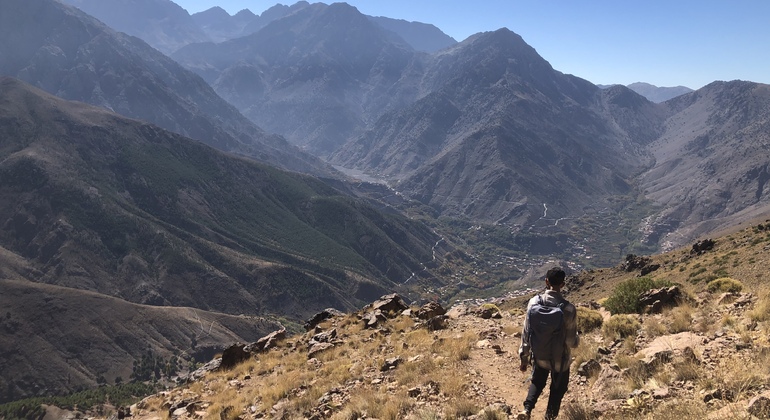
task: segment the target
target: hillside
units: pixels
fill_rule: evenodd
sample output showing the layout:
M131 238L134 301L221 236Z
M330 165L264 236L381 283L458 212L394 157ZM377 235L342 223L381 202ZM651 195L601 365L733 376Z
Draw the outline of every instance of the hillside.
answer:
M770 325L770 291L762 279L770 246L770 220L715 238L713 247L696 253L690 247L651 257L641 266L628 270L622 265L578 274L569 278L567 297L579 307L580 346L574 351L569 387L560 418L575 419L765 418L768 414L768 329ZM180 419L224 416L230 418L294 417L313 418L484 418L505 419L519 411L526 391L526 374L518 372L517 352L525 305L533 290L485 302L456 302L441 321L426 322L440 308L429 305L403 312L388 298L351 314L332 317L307 333L290 337L269 352L255 353L233 368L216 371L173 390L146 398L129 409L134 419L147 419L167 416ZM610 313L595 302L617 295L621 282L639 282L639 268L660 265L649 276L652 282L676 282L685 294L679 303L658 313L630 314ZM389 317L372 328L365 327L366 314L379 308L391 308ZM742 286L742 290L722 291L714 285ZM539 403L534 415L542 415L544 404ZM711 283L712 279L729 277L733 280Z
M425 226L392 212L381 212L367 200L347 195L317 179L284 171L224 153L154 126L80 103L63 101L12 78L0 78L0 250L2 278L29 281L97 293L135 304L192 308L235 315L286 317L287 325L329 306L351 311L386 291L401 290L405 281L419 293L422 287L442 284L432 272L443 265L443 256L453 248ZM71 388L91 384L98 371L83 367L78 377L52 376L44 389L63 389L65 379ZM56 308L49 307L48 315L66 323L50 333L65 334L85 328L82 318L59 318ZM3 365L3 377L18 382L20 396L44 391L14 374L22 372ZM74 366L82 365L86 353L61 347L56 349ZM90 344L109 350L113 335L90 335ZM164 350L187 348L189 339L164 343ZM20 357L29 357L36 347L23 347ZM43 332L20 330L21 335L37 336ZM117 313L115 320L105 319L106 326L121 322Z
M0 400L6 402L24 397L60 395L87 388L95 388L102 380L109 384L143 378L143 373L136 369L137 362L148 356L165 363L173 361L176 370L185 371L197 362L207 360L223 349L223 343L239 341L250 342L280 327L279 322L258 316L229 315L192 308L162 307L133 304L123 300L92 292L21 280L10 280L3 278L0 282L3 292L0 296L0 304L3 308L2 330L0 345L4 355L0 371Z

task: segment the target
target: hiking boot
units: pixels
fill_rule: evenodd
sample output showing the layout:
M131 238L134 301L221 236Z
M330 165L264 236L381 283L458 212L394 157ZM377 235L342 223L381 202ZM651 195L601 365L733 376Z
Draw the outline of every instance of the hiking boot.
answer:
M530 420L531 415L531 411L527 410L523 410L525 411L521 411L516 417L516 420Z

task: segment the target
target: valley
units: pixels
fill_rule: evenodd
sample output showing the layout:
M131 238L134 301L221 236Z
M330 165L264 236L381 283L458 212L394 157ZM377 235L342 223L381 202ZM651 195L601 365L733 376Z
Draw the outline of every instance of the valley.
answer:
M612 269L632 254L673 261L672 255L702 239L761 222L770 215L770 85L743 80L714 81L698 89L657 87L645 83L600 86L555 67L513 29L494 28L457 41L432 24L365 15L351 5L300 2L231 15L219 7L191 15L171 0L144 0L144 7L129 7L124 0L7 0L0 3L0 298L7 312L0 330L0 404L30 397L62 396L93 388L148 381L158 387L174 386L182 374L201 366L232 342L249 342L284 327L290 336L301 336L305 320L328 307L351 314L383 295L396 292L410 304L486 302L539 289L544 271L557 264L576 277ZM610 294L608 284L593 287ZM750 259L764 261L760 251Z

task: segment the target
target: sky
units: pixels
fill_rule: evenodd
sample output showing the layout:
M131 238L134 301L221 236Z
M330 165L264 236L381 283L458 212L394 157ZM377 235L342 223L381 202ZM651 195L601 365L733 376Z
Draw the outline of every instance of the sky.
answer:
M494 30L505 27L518 34L557 70L586 79L595 84L625 84L644 82L659 86L686 86L695 90L717 80L744 80L770 84L770 0L593 0L587 1L555 0L347 0L364 14L433 24L459 42L475 33ZM173 0L192 14L218 5L233 15L244 8L258 14L279 2L268 0ZM282 4L294 4L293 0Z

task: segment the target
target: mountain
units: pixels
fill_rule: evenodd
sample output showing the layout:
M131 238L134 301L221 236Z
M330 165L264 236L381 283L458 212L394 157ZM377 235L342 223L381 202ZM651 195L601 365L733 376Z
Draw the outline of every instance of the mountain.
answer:
M380 16L374 17L369 16L369 19L386 29L395 33L408 43L414 50L430 53L455 45L457 41L444 33L438 28L433 25L420 22L413 22Z
M432 248L438 238L427 228L395 214L383 214L364 201L343 194L316 178L302 176L228 155L146 123L131 120L81 104L64 101L35 90L13 79L3 78L0 87L3 144L0 184L3 194L0 218L3 222L0 245L35 263L34 280L104 293L136 303L195 307L236 314L260 312L294 314L299 318L329 306L352 308L376 294L393 288L433 259Z
M641 185L647 196L664 209L649 219L649 240L662 243L664 250L681 245L685 241L770 213L770 164L767 151L770 141L770 86L742 81L712 83L694 92L669 100L664 104L670 114L663 133L650 147L656 159L655 165L641 176Z
M278 136L265 133L219 96L201 79L138 39L115 32L81 11L52 0L9 0L0 3L0 36L9 41L0 44L0 74L16 77L63 98L91 103L130 117L154 123L164 128L206 143L221 150L246 155L288 169L326 175L332 173L326 165L294 148Z
M247 9L242 10L235 15L231 16L224 10L219 7L214 7L202 12L193 14L192 18L208 37L211 42L222 42L227 40L249 35L259 30L271 22L281 18L302 8L307 7L309 3L302 1L289 6L278 4L269 8L259 15L256 15Z
M643 147L661 123L651 109L655 106L626 88L624 92L602 91L587 81L557 72L517 35L505 28L497 31L475 35L454 47L435 54L425 68L420 89L424 96L411 105L384 115L365 133L331 156L331 162L384 175L399 180L397 189L437 209L440 214L490 222L529 226L546 216L550 220L578 217L591 209L598 211L608 197L628 194L632 189L632 176L651 162Z
M318 155L324 155L334 150L351 135L384 110L412 99L415 95L408 84L412 66L419 66L415 52L402 40L372 22L355 8L343 3L328 5L317 3L275 20L254 34L218 44L195 44L185 47L173 54L173 58L205 78L220 95L236 106L250 119L266 130L284 135L289 140Z
M62 0L63 2L76 7L88 14L94 16L114 29L142 39L162 52L168 54L189 43L209 41L209 38L190 16L188 12L170 0L134 0L130 1L110 0Z
M451 248L424 225L394 213L383 213L364 200L345 195L316 178L285 172L247 159L235 157L154 126L80 103L63 101L12 78L0 78L0 245L3 277L98 293L135 304L192 308L235 315L279 314L294 320L304 319L325 308L354 309L418 276L413 285L441 285L441 281L431 274ZM164 349L181 347L182 342L164 343ZM100 346L105 337L93 336L93 343ZM87 356L73 351L69 359ZM92 370L80 379L94 378Z
M626 87L645 97L649 100L656 103L660 103L693 91L693 90L685 86L667 87L660 87L647 83L641 82L637 82L627 85ZM616 85L596 85L603 89L605 89Z

